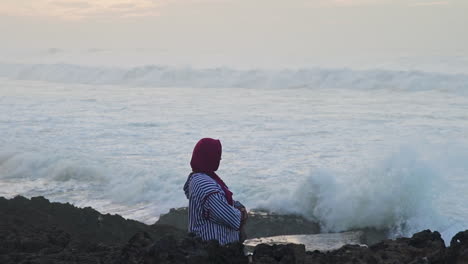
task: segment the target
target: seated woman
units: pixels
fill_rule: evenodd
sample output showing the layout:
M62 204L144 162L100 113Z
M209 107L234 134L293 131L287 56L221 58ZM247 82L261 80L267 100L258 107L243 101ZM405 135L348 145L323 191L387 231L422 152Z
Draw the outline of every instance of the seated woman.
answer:
M216 240L223 245L239 241L243 242L244 237L241 237L241 231L247 218L247 212L244 206L240 203L233 200L233 194L219 176L214 172L218 169L221 158L222 148L220 141L209 138L204 138L197 143L193 151L191 162L192 172L189 176L184 186L184 190L186 195L189 200L189 232L193 233L204 240Z

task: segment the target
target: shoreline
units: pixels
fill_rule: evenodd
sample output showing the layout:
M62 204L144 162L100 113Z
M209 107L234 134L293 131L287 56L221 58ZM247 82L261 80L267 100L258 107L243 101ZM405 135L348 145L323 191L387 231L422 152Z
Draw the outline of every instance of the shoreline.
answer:
M328 233L323 233L318 223L311 221L299 215L291 214L279 214L267 210L257 209L253 209L249 211L249 218L245 227L247 239L255 239L269 237L296 235L313 235L326 234ZM159 224L172 226L180 230L186 230L188 221L188 207L181 207L179 208L173 208L165 214L160 215L159 219L155 224ZM338 233L353 232L359 232L359 244L373 245L383 240L387 239L388 231L368 228L366 229L350 230Z
M43 197L33 197L29 199L18 196L11 199L0 198L0 263L221 263L249 263L249 258L244 255L244 245L240 244L221 246L216 242L204 242L173 226L184 222L182 209L175 209L160 217L160 221L150 226L137 221L123 218L119 215L102 214L90 207L79 208L69 204L51 202ZM438 232L427 230L415 234L410 238L387 239L368 245L345 245L337 249L328 251L306 251L305 245L284 243L279 245L258 244L253 247L252 263L448 263L468 263L468 230L459 233L450 241L450 246L446 247ZM251 229L264 236L285 235L299 232L303 228L308 228L308 234L321 232L317 227L295 216L265 215L260 213L250 218L252 222Z

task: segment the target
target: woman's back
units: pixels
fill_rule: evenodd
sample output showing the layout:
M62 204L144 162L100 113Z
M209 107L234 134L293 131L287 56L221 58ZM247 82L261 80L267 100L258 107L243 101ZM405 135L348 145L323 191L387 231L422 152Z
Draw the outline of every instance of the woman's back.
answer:
M189 223L188 230L204 240L217 240L221 244L226 244L239 241L239 230L241 226L241 222L242 216L240 211L236 208L228 203L226 199L225 194L221 186L211 177L204 173L192 173L188 178L184 186L184 190L186 195L189 200Z

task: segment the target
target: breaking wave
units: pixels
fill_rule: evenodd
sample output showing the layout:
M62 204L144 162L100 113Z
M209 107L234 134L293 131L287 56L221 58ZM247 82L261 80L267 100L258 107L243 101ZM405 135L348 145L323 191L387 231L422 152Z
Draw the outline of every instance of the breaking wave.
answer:
M96 165L83 164L83 162L75 158L62 155L53 155L41 153L23 152L0 152L0 179L49 179L54 181L63 182L74 180L84 182L93 182L102 183L108 181L102 169Z
M0 196L11 197L19 194L30 197L42 195L54 201L70 202L78 206L92 206L103 212L118 213L127 217L135 218L146 223L154 223L160 214L166 212L178 203L185 202L186 198L182 195L173 195L175 191L180 191L184 180L166 180L176 173L170 169L147 170L143 168L135 168L123 163L121 166L108 164L104 160L94 157L87 157L75 155L69 155L60 151L53 153L47 151L35 152L0 151Z
M396 89L416 91L434 89L463 92L468 91L468 75L458 74L433 73L417 71L407 71L371 70L359 71L348 69L328 69L318 68L294 70L290 69L280 70L237 70L225 67L206 69L179 68L164 66L145 66L129 68L95 67L66 64L0 64L0 77L22 80L34 80L52 82L76 84L146 86L157 87L178 87L182 86L199 87L228 87L259 88L300 88L304 87L319 88L345 88L368 89Z
M468 224L465 217L465 206L455 201L463 195L464 191L457 187L457 181L463 181L468 170L466 162L468 155L467 150L456 150L452 148L448 152L441 151L428 155L422 153L411 148L403 148L374 167L354 172L342 172L331 169L318 169L301 181L298 188L291 197L282 197L269 200L265 206L277 211L300 214L320 224L324 232L337 232L368 228L387 231L390 238L402 236L409 236L414 233L426 229L438 230L446 242L460 229L465 229Z

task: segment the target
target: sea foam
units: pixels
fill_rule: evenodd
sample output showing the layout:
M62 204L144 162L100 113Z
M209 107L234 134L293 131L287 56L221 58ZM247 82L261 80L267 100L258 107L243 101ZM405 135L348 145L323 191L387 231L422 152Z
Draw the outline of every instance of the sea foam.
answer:
M67 64L10 64L0 63L0 77L22 80L33 80L74 84L111 85L147 86L156 87L203 87L284 88L301 88L305 87L318 88L382 89L388 88L392 89L416 91L437 89L458 92L466 92L468 88L468 76L463 74L434 73L417 71L370 70L334 69L317 68L305 69L264 70L260 69L246 70L238 70L224 67L204 69L184 68L150 65L130 68L96 67Z

